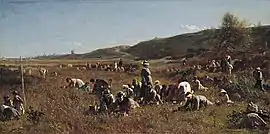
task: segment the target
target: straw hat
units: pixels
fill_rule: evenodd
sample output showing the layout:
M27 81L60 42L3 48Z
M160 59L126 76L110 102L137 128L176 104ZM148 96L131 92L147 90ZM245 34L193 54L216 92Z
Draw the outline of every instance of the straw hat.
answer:
M142 62L142 65L147 66L149 66L151 64L146 60Z
M256 70L261 70L260 67L257 67Z
M192 96L192 94L189 94L185 97L187 98L191 98Z
M157 80L153 83L158 84L160 84L160 82L161 81Z
M129 86L127 85L122 85L123 88L129 88Z
M222 89L221 89L220 93L227 93L226 90Z

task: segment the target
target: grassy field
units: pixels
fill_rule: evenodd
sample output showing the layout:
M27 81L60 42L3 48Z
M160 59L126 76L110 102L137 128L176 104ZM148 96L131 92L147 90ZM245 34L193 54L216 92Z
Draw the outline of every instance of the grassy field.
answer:
M263 133L260 131L249 131L242 129L227 129L227 115L231 113L234 110L244 110L247 102L238 102L232 106L222 106L212 107L195 112L182 112L184 111L173 112L179 105L167 104L155 106L146 106L133 110L130 116L120 118L104 116L94 116L84 115L84 111L97 100L96 97L74 89L68 89L60 88L61 86L66 85L65 80L66 77L70 77L79 78L85 81L88 81L92 78L113 79L113 93L115 93L119 90L121 90L121 85L124 84L131 83L132 79L139 77L139 72L133 74L99 71L76 70L75 68L65 68L61 69L56 67L50 67L49 71L57 71L61 76L53 77L49 77L31 85L26 85L26 108L31 107L46 114L42 117L39 125L34 124L27 120L27 116L25 114L22 119L18 121L0 122L0 132L9 134L12 133L42 134L55 133L71 134L106 133L181 133L199 134L220 133ZM71 63L78 64L87 62L85 61L64 61L50 60L48 61L28 61L29 65L35 65L44 64L48 66L56 64L67 64ZM153 80L159 79L162 83L169 84L173 84L177 78L170 78L168 74L161 73L159 74L153 74ZM215 101L218 96L218 89L211 87L208 91L204 92L200 91L195 94L206 95L210 100ZM166 65L159 63L155 63L151 68L152 70L163 69L167 69ZM5 94L9 94L9 87L1 87L1 97ZM263 100L257 99L257 103L270 107L264 103L268 100ZM3 64L17 64L14 62L10 62L0 63ZM202 76L206 73L204 72L200 72ZM179 66L178 64L174 64L175 66ZM212 74L217 76L220 74Z

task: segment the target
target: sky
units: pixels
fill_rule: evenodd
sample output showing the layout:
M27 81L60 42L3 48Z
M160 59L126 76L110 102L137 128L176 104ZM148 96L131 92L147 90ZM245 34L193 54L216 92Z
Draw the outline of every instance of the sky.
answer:
M156 37L162 38L190 32L194 32L211 27L216 27L220 25L221 19L226 12L230 12L243 19L247 20L253 24L257 24L260 20L262 24L270 24L270 0L124 0L32 0L0 0L0 57L17 57L21 56L26 57L47 54L58 54L69 53L73 48L76 53L83 53L92 51L96 49L121 45L134 45L139 42L152 39Z

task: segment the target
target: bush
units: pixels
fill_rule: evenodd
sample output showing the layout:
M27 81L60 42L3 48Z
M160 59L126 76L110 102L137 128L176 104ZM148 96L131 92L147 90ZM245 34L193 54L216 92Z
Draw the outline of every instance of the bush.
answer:
M44 113L37 110L34 110L33 107L30 107L28 111L26 112L27 116L27 120L31 122L31 123L35 125L39 124L43 116L44 115L46 115Z
M234 111L227 115L228 120L227 121L227 127L230 129L240 129L240 124L241 120L243 117L243 112L241 111L235 111L234 109Z
M230 94L235 93L237 93L241 95L242 99L244 99L248 101L252 101L257 100L258 97L262 95L263 95L263 91L262 93L260 90L253 87L254 84L253 79L252 77L244 74L240 74L242 75L237 75L237 77L234 77L230 80L232 80L232 83L227 83L229 84L224 85L224 89Z

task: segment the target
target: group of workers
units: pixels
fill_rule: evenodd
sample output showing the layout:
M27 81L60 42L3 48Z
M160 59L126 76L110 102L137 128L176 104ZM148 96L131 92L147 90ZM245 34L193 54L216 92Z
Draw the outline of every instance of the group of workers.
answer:
M195 92L200 91L198 90L205 91L209 89L203 85L197 76L194 76L194 86L192 91L190 83L184 78L178 81L177 85L169 87L165 85L161 85L159 79L153 82L150 69L149 68L150 64L146 60L142 62L141 78L140 82L135 79L134 78L131 84L123 85L123 90L118 92L115 96L111 91L112 85L112 78L107 82L101 79L92 79L88 82L85 82L80 79L74 78L66 78L67 86L63 86L66 88L75 88L83 90L83 91L92 93L96 96L99 103L98 107L95 105L89 107L90 112L114 113L117 112L126 115L133 109L142 105L153 104L162 104L166 101L175 101L181 105L178 109L193 110L199 110L203 107L211 106L217 104L226 104L230 105L235 103L230 99L228 92L223 89L220 89L219 100L215 102L210 101L206 96L200 95L196 95ZM24 113L23 101L16 90L13 92L14 98L12 104L9 96L4 96L4 102L3 109L9 109L14 112L19 116ZM259 110L252 111L249 113L243 121L252 122L254 127L255 122L260 122L260 124L264 125L267 123L262 119L255 113ZM253 73L254 78L256 79L256 83L254 87L258 88L261 90L265 91L262 82L263 78L262 73L259 66ZM222 61L220 66L224 72L231 74L232 67L231 58L230 56L226 56ZM213 60L209 67L214 73L215 71L216 64ZM256 104L250 103L248 107L254 106ZM121 60L118 66L123 66Z
M3 117L0 118L3 120L8 120L12 118L13 117L17 119L19 119L21 115L25 113L24 107L23 104L24 101L23 100L20 96L18 92L18 90L17 92L16 90L12 92L13 96L13 100L10 99L9 95L4 95L2 107L1 105L1 112Z

